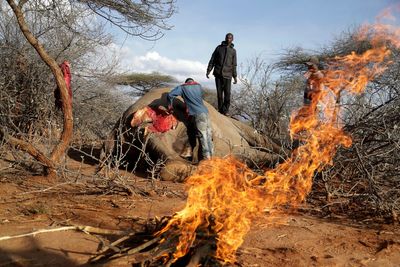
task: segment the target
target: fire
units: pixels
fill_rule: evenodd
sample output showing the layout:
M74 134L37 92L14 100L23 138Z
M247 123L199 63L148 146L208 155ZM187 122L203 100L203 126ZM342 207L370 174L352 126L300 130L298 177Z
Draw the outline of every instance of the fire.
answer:
M175 215L164 229L157 234L172 233L179 236L179 243L174 254L174 259L178 259L186 254L199 235L208 235L216 238L216 258L222 261L229 262L235 262L235 252L243 242L245 234L249 231L251 223L255 218L264 215L267 208L270 212L279 211L280 208L289 206L294 207L303 201L311 190L313 175L328 165L332 165L332 160L339 146L349 147L352 139L341 130L342 126L338 118L339 113L337 101L342 92L353 93L359 93L363 91L370 80L382 73L390 62L386 60L391 53L388 44L397 45L398 31L382 23L363 29L359 37L370 37L372 48L361 54L353 52L348 55L334 58L329 61L322 80L321 90L312 101L309 106L304 106L291 117L290 132L293 137L301 140L302 145L298 147L284 163L280 164L274 169L268 170L262 175L256 174L244 164L231 157L223 158L216 158L203 162L199 167L197 173L187 179L188 197L186 207Z

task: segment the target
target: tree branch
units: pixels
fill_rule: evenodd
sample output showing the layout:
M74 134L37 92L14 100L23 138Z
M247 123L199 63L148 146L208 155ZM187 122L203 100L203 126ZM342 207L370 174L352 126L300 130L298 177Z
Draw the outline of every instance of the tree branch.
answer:
M11 145L18 148L23 151L29 154L34 158L44 165L48 170L50 172L54 172L54 162L47 157L42 153L35 147L30 143L20 139L10 136L1 129L0 130L0 136L3 136L4 140L10 144Z

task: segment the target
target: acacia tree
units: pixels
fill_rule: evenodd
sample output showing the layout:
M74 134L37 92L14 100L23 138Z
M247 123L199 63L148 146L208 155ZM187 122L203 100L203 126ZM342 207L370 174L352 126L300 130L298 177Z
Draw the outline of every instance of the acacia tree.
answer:
M151 73L134 73L122 75L119 75L114 78L115 82L119 85L127 85L133 88L135 90L130 94L133 96L142 96L148 92L153 89L158 88L164 87L177 82L175 78L169 75L168 75L155 72Z
M21 31L24 36L50 70L60 91L62 102L63 124L63 129L59 141L52 150L49 157L25 140L9 135L7 131L2 127L0 133L9 143L27 152L42 163L50 173L54 172L61 157L65 152L70 142L73 131L73 126L72 107L69 103L68 98L67 88L61 71L56 60L57 57L48 52L51 46L44 47L41 29L30 27L28 18L33 14L38 13L39 16L49 10L55 10L53 20L62 20L67 18L66 11L76 9L74 8L84 9L98 15L107 21L118 27L128 34L138 36L145 39L157 39L162 37L162 31L170 29L170 26L166 24L166 20L175 12L175 1L166 1L158 0L149 2L147 1L104 1L100 0L90 1L52 1L48 2L20 0L18 3L13 0L6 0L15 16L16 20ZM73 27L69 31L74 32ZM67 19L64 24L68 25Z

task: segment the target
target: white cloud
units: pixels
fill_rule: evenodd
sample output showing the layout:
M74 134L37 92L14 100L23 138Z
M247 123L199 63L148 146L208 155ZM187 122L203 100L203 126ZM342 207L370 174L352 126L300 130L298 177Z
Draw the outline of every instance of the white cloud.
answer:
M199 61L187 59L173 59L163 56L156 51L149 51L142 55L135 55L134 51L130 47L124 46L119 46L113 43L107 47L106 51L103 52L103 56L107 58L117 56L120 60L119 68L121 71L132 72L139 72L146 73L157 72L170 75L176 78L179 82L183 82L187 77L191 77L209 87L211 87L214 83L214 79L207 79L205 75L206 71L207 65Z
M200 82L208 82L205 76L207 65L200 62L186 59L171 59L167 57L161 56L157 51L148 52L142 56L137 56L130 59L125 60L124 64L129 70L137 72L143 72L147 73L154 72L158 72L168 74L173 76L179 81L184 81L187 77L191 77Z
M195 60L185 59L172 59L162 55L156 51L149 51L142 55L136 55L130 47L126 46L119 46L113 43L114 44L109 45L102 54L105 58L117 56L120 60L119 69L125 72L139 72L146 73L157 72L175 77L179 83L183 83L186 78L190 77L201 83L204 87L215 88L215 83L213 75L211 74L209 79L206 78L206 74L207 64ZM233 85L233 89L237 87L237 85Z

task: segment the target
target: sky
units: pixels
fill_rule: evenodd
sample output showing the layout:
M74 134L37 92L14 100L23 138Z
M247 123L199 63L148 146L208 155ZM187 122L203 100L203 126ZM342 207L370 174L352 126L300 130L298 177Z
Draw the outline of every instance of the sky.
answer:
M121 57L121 69L131 72L158 72L171 75L183 82L186 77L192 77L209 88L215 88L213 76L208 80L205 76L206 68L211 55L217 45L223 41L226 33L230 32L234 33L234 44L237 51L238 64L244 64L256 56L260 56L268 62L273 62L285 49L299 46L309 50L317 49L322 46L328 44L342 32L365 23L373 23L376 17L383 9L400 3L400 0L250 0L246 1L232 0L177 0L177 12L167 22L174 27L165 33L164 37L154 42L145 40L135 37L127 36L121 32L115 31L115 41L109 48Z

